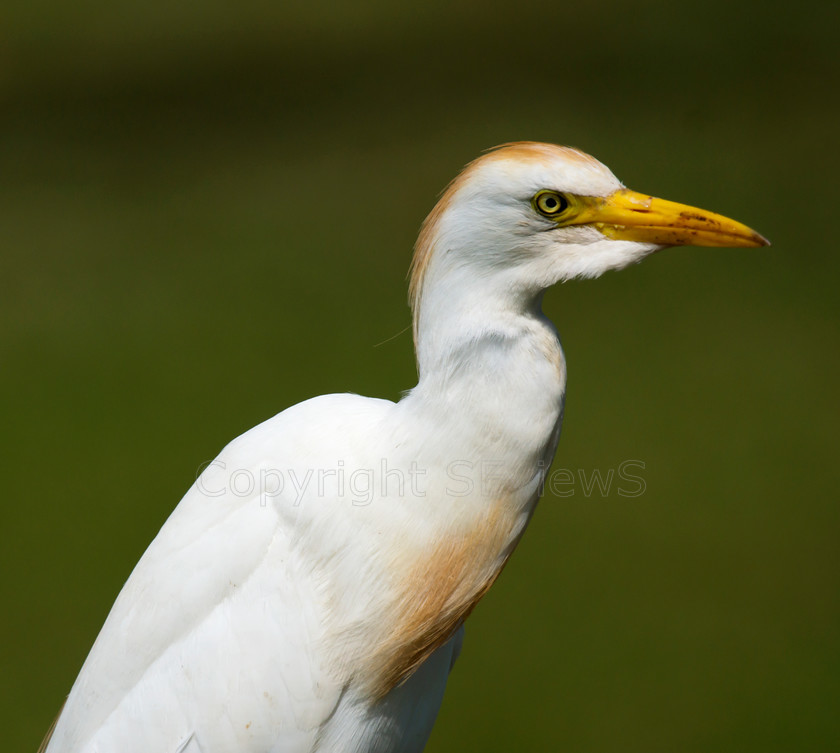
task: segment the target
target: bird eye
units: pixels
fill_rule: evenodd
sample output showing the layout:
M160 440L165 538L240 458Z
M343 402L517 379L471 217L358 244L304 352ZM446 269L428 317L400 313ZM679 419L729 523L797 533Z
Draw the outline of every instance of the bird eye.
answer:
M546 216L555 216L563 212L569 207L569 200L561 194L553 191L540 191L534 198L534 205L537 211Z

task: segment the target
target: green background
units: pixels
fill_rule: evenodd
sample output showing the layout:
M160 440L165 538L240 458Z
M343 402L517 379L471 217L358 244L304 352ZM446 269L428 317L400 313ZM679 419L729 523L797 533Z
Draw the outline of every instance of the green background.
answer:
M416 230L439 192L464 163L500 141L535 139L576 145L598 157L632 188L732 215L771 238L769 250L673 249L620 273L551 290L544 305L562 333L569 366L567 417L555 467L605 475L628 458L644 462L645 494L633 499L572 485L573 496L547 495L505 574L469 620L466 643L429 746L429 751L800 751L840 749L840 564L837 460L839 251L836 236L840 70L833 3L708 2L490 3L433 0L407 5L381 0L332 5L304 2L38 1L3 7L0 20L0 390L2 402L2 695L4 750L34 750L65 696L125 577L202 465L231 438L294 402L323 392L350 391L396 399L415 380L404 279Z

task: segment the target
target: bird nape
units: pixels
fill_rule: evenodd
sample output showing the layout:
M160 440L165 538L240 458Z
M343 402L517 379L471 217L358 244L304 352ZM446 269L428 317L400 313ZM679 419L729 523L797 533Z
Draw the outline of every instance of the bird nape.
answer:
M52 753L217 753L421 751L440 707L449 671L460 652L464 621L499 574L526 528L558 441L565 395L565 361L555 329L539 309L543 290L562 280L593 277L626 266L670 245L761 247L768 242L745 225L709 212L631 192L599 161L575 149L526 141L498 147L469 164L449 186L422 226L411 268L410 292L419 381L398 403L348 394L323 395L286 409L228 444L187 492L138 563L118 597L42 750Z

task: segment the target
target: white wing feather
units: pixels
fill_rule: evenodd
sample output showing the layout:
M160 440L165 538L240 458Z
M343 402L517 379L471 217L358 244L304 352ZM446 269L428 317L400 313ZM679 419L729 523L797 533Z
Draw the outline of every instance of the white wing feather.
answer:
M190 489L139 562L119 596L71 692L47 749L48 753L174 753L179 750L250 753L343 750L390 750L382 726L396 725L392 742L399 745L414 712L417 737L426 740L440 700L401 713L383 703L381 718L353 699L351 680L328 666L330 596L316 577L318 561L330 557L330 541L318 541L301 556L301 529L313 513L314 484L305 494L288 480L293 470L301 481L307 471L345 457L353 467L346 448L378 445L358 441L359 435L374 431L395 404L348 395L315 398L284 412L233 441ZM416 691L441 697L455 642L449 642L426 671L396 690L405 697L415 685ZM279 495L261 483L276 469L286 470L286 489ZM332 500L321 499L320 515L338 511ZM370 749L369 735L382 737L382 744ZM337 538L332 549L338 552L344 542Z

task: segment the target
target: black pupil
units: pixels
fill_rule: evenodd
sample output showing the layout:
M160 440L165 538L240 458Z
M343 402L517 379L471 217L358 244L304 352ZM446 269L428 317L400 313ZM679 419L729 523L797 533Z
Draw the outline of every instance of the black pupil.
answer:
M568 204L564 197L553 193L548 193L541 196L539 202L539 209L546 214L558 214L562 212L567 208Z

